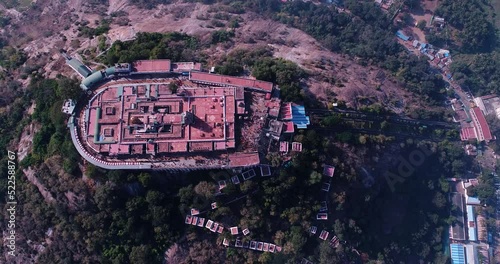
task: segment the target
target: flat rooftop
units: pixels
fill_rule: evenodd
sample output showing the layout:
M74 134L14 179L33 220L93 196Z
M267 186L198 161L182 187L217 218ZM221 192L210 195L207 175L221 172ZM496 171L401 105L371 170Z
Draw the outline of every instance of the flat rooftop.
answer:
M483 113L480 109L479 107L475 107L470 110L470 111L473 123L477 133L478 139L481 141L485 140L487 142L493 139L492 135Z
M171 70L171 61L167 59L164 59L160 60L142 60L136 61L133 63L133 67L136 72L143 73L153 73L170 72Z
M237 87L206 86L202 87L190 81L170 78L131 80L123 79L108 82L94 90L88 103L69 124L75 143L80 154L95 165L107 168L116 163L127 165L126 169L139 164L141 168L176 169L201 169L254 166L260 163L259 152L256 146L246 143L247 138L258 138L260 134L260 124L255 125L245 122L243 118L236 118L241 114L245 115L247 111L237 111L238 107L244 109L255 107L245 105L243 92ZM239 134L244 135L243 142L238 143L238 136L235 128L237 124L241 126ZM171 82L175 82L178 87L175 94L170 88ZM265 95L257 93L257 97L261 97L263 103Z
M452 202L457 208L457 210L451 213L455 216L455 221L450 228L450 238L454 239L455 240L465 240L465 228L466 230L465 222L464 199L463 195L459 193L452 193Z
M129 154L150 154L176 152L195 152L221 150L235 147L235 111L234 88L218 87L205 89L197 88L181 87L181 95L171 93L167 83L146 83L142 84L119 85L106 87L89 102L88 115L86 126L87 135L84 140L99 153L106 153L110 155Z

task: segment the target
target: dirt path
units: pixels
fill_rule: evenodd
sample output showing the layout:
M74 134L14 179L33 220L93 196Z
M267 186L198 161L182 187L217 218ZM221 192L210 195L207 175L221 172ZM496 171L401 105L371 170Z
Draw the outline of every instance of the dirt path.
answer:
M32 149L33 138L36 133L40 128L40 124L31 123L24 128L18 144L18 148L17 150L18 156L18 160L19 162L23 160Z
M24 169L23 171L27 178L32 184L36 186L44 198L47 203L54 203L55 201L54 197L51 194L40 182L36 177L35 174L35 170L33 170L30 166L28 169Z

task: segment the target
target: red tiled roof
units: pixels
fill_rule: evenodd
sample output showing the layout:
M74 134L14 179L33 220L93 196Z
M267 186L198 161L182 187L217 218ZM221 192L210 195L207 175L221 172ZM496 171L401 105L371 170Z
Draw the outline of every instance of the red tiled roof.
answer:
M281 108L281 118L284 120L288 120L292 119L292 116L291 103L286 103L288 104L284 104Z
M476 139L477 137L476 138L474 127L465 127L461 129L460 136L462 141L466 141L470 139Z
M294 123L290 121L289 122L285 122L284 124L285 128L285 131L283 132L288 133L293 133L294 131Z
M171 70L171 61L166 59L162 60L142 60L136 61L133 63L133 67L134 67L136 72L170 72Z
M491 132L484 116L482 112L478 107L475 107L471 109L474 113L477 123L475 121L475 126L478 122L479 126L478 128L476 125L476 129L478 129L481 131L478 131L482 136L484 140L489 141L493 139Z
M288 152L289 148L289 146L288 142L286 142L282 141L281 143L280 141L280 152Z
M193 81L222 84L234 86L245 87L268 92L271 92L273 87L273 83L269 82L251 79L238 77L206 73L202 72L190 72L190 80Z

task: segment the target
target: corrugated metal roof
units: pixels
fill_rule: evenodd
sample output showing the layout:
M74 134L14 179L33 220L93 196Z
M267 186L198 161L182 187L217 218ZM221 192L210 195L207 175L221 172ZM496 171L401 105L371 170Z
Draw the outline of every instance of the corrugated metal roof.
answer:
M480 200L476 197L469 197L471 196L467 197L467 199L466 203L472 205L480 205Z
M450 244L450 247L452 264L466 264L465 253L465 249L463 245L459 244Z
M72 58L66 61L66 63L74 70L83 77L87 77L88 76L92 73L90 69L77 59Z
M473 206L469 205L467 205L466 208L467 214L466 219L467 217L467 224L469 240L472 241L477 241L477 230L476 223L475 214Z
M409 39L409 37L405 35L402 31L398 30L400 31L397 31L396 36L405 41L408 41Z
M305 115L305 107L303 106L296 105L292 105L292 122L300 129L305 129L310 124L310 120L308 116Z
M82 81L82 85L86 88L84 89L88 89L92 88L92 86L101 81L104 79L103 73L99 71L96 71Z
M116 70L115 67L110 67L106 69L105 72L107 76L114 75Z

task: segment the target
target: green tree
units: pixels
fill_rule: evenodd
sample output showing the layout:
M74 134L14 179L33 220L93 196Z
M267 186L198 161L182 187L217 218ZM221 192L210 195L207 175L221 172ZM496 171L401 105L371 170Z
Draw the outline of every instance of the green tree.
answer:
M424 30L427 25L427 22L425 20L421 20L417 23L416 27L422 30Z
M214 195L215 191L215 185L214 185L211 183L205 181L201 181L203 182L198 183L194 188L195 193L207 199L211 199Z
M318 183L321 182L322 176L322 174L316 171L312 171L310 174L308 182L309 185L313 185Z
M130 263L139 264L149 264L154 262L155 260L154 255L150 247L151 246L143 245L139 245L141 246L136 246L132 247L132 249L130 253L129 258Z

